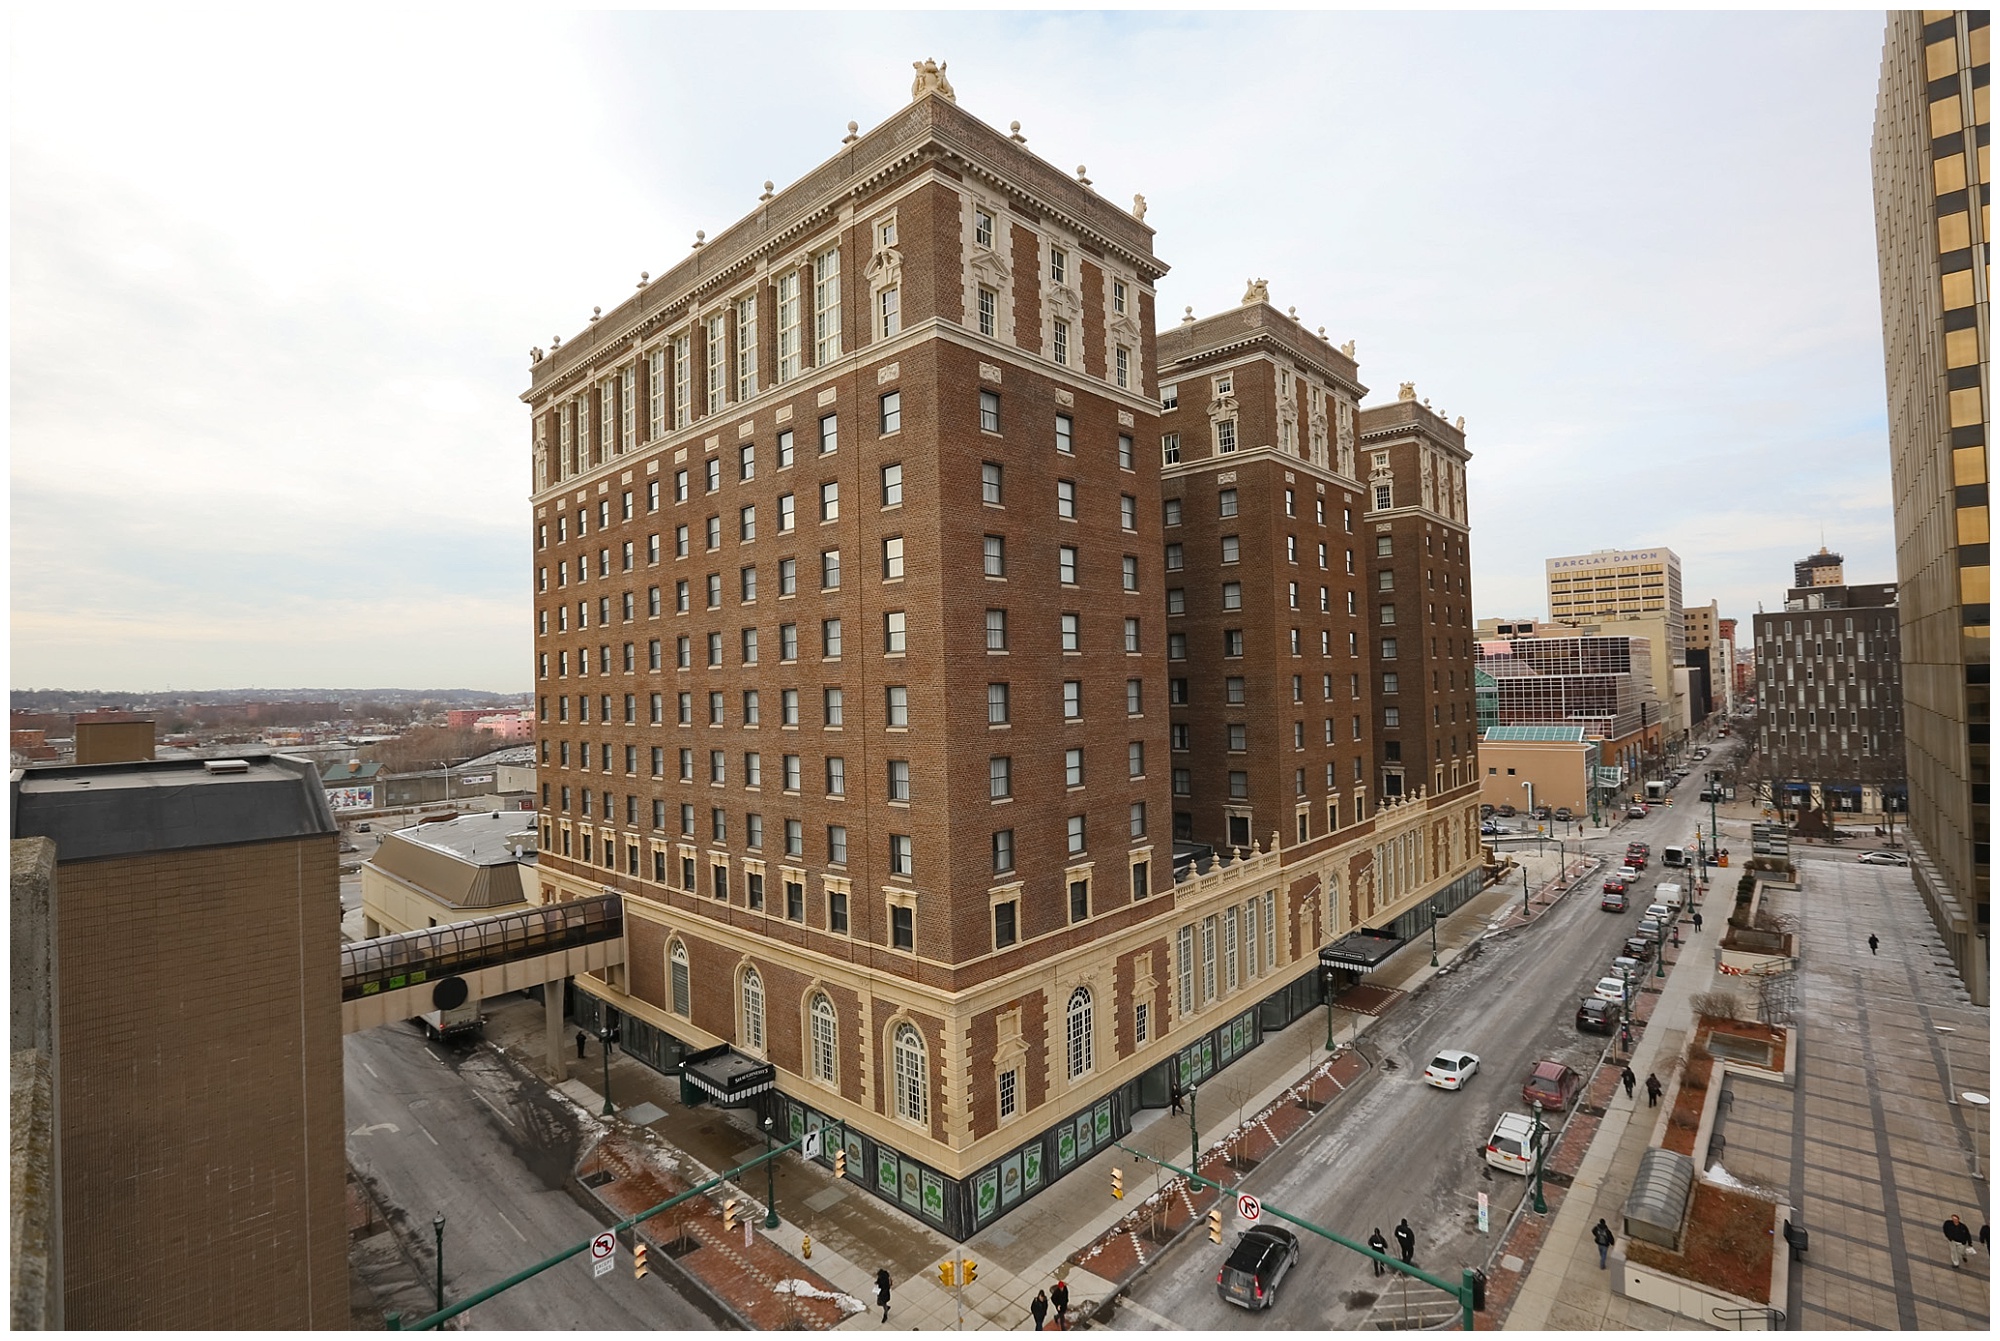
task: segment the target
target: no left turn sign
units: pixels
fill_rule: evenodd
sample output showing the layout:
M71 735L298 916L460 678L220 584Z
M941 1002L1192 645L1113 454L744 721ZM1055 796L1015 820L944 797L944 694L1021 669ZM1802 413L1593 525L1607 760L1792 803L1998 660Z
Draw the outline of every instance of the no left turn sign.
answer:
M594 1277L600 1277L609 1273L614 1268L617 1243L616 1235L610 1231L604 1231L594 1237L590 1245L590 1252Z
M1254 1224L1260 1217L1262 1208L1259 1199L1252 1194L1244 1193L1237 1197L1237 1211L1239 1219L1247 1224Z

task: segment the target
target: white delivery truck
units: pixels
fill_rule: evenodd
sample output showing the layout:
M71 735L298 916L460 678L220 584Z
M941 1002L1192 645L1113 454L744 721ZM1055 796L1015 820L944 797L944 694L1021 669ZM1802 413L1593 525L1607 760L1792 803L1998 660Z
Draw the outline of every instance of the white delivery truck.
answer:
M1670 845L1663 848L1662 857L1662 867L1686 867L1691 865L1689 848Z
M464 1035L480 1033L483 1029L484 1019L477 1003L468 1001L452 1008L429 1011L417 1017L430 1037L443 1041L450 1041Z
M1684 907L1685 899L1683 888L1677 883L1664 882L1655 886L1652 896L1654 902L1665 905L1678 913Z
M1664 780L1650 780L1645 783L1646 800L1650 803L1656 803L1664 800L1669 790L1669 784Z

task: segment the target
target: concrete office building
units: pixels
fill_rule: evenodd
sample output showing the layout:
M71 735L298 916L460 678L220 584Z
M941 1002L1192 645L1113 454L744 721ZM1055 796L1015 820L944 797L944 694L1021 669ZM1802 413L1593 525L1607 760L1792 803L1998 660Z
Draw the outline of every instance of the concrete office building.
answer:
M1639 625L1628 632L1646 638L1653 658L1651 680L1661 708L1664 747L1670 757L1684 749L1691 722L1681 669L1686 666L1686 643L1680 558L1670 549L1662 547L1631 551L1609 550L1546 560L1546 573L1551 621L1579 628L1591 627L1607 633L1629 631L1610 627L1613 623Z
M1428 903L1476 889L1476 807L1429 797L1326 813L1323 776L1310 777L1302 843L1295 797L1185 813L1233 848L1230 861L1175 871L1170 588L1220 601L1221 555L1187 545L1171 579L1153 285L1163 272L1140 199L1128 211L960 109L942 67L924 62L907 107L787 187L533 364L529 391L541 899L623 893L628 962L578 982L581 1012L618 1011L626 1049L729 1101L765 1088L786 1132L838 1125L854 1182L952 1235L987 1225L1130 1127L1133 1112L1213 1073L1320 999L1320 950L1359 926L1409 935ZM1328 456L1359 393L1350 361L1311 337L1265 332L1256 377L1314 372L1330 402L1316 462L1302 401L1290 441L1238 416L1240 467L1264 453L1254 523L1282 535L1281 470L1303 502L1361 490ZM1361 673L1348 648L1344 557L1337 647L1300 646L1300 674ZM1358 805L1349 770L1373 743L1348 736L1338 750L1344 806ZM1259 648L1262 665L1290 664L1289 645ZM1256 701L1289 703L1289 673Z
M1990 29L1987 11L1892 11L1887 22L1873 144L1873 160L1895 526L1913 875L1975 1002L1989 1001L1990 792L1990 471L1985 380L1990 363L1989 225Z
M1782 611L1755 614L1752 627L1757 658L1757 753L1751 767L1770 791L1766 802L1798 812L1806 831L1824 831L1829 817L1843 813L1885 815L1885 808L1900 811L1904 787L1903 713L1895 584L1864 586L1809 586L1790 589Z
M1664 732L1652 686L1652 650L1646 639L1629 635L1564 632L1525 638L1483 640L1476 645L1478 671L1493 681L1495 726L1580 725L1587 739L1597 742L1600 785L1610 794L1631 786L1661 759ZM1482 742L1481 772L1488 787L1500 762L1486 759Z
M58 1198L61 1325L69 1328L174 1330L344 1328L349 1324L345 1219L336 824L311 765L262 753L237 760L140 760L17 770L10 789L14 834L46 841L28 853L31 880L46 884L26 905L53 909L53 919L14 928L51 939L53 953L28 971L53 1003L48 1038L57 1118L48 1184Z

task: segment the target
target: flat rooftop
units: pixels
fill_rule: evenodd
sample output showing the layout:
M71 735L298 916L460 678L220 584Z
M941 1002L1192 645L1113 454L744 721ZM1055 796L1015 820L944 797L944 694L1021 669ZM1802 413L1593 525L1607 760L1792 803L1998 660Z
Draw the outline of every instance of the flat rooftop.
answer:
M518 860L533 861L539 847L533 812L500 810L465 816L454 820L415 825L386 834L385 840L398 839L442 853L474 865L497 865ZM517 845L522 850L519 858L514 854Z
M11 780L11 816L14 838L45 836L55 841L60 862L338 834L338 829L312 764L261 750L227 758L174 758L104 764L31 766L15 770Z

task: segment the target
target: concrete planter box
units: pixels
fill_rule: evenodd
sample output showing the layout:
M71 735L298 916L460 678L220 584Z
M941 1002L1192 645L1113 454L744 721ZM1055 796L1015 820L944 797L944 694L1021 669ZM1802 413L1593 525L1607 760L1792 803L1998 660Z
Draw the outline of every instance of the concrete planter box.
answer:
M1619 1280L1621 1294L1698 1322L1712 1329L1771 1330L1769 1310L1776 1310L1782 1318L1788 1307L1788 1253L1781 1245L1773 1254L1770 1290L1771 1303L1767 1306L1709 1286L1676 1277L1658 1269L1623 1260ZM1788 1205L1775 1206L1771 1232L1776 1236L1792 1212ZM1747 1314L1739 1320L1732 1315L1741 1309Z

